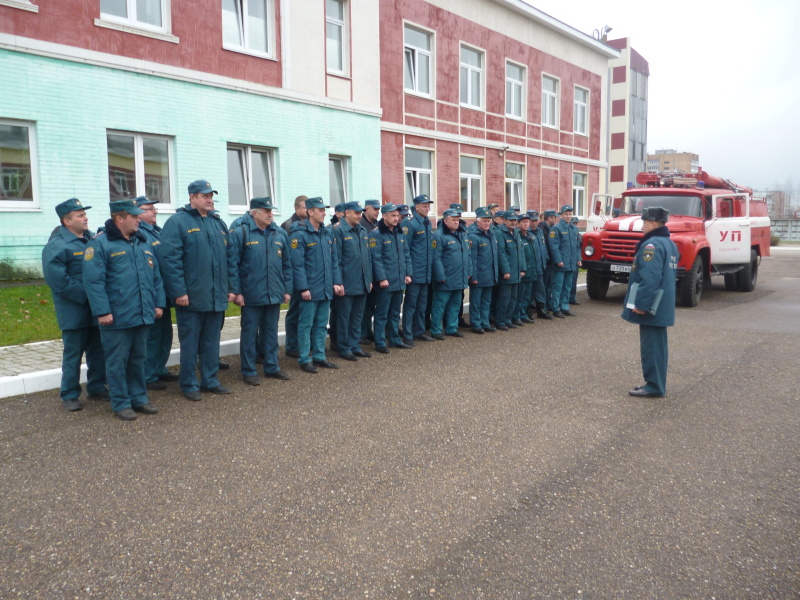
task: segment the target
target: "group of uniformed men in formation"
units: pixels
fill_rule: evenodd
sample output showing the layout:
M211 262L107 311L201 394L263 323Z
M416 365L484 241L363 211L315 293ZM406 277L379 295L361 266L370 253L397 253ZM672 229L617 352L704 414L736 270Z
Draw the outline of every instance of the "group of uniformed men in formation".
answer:
M278 325L281 303L290 303L285 320L285 350L308 374L339 367L326 357L325 340L330 332L332 350L348 362L372 356L362 346L373 343L376 352L387 354L390 348L411 349L417 341L432 342L449 336L462 337L458 326L468 326L474 334L510 330L541 319L571 317L580 258L580 238L570 205L544 212L541 222L537 211L497 210L497 204L477 208L475 221L468 226L461 218L462 205L452 203L434 229L428 216L431 200L425 195L416 196L411 207L372 200L339 204L329 226L324 225L327 207L321 198L297 197L294 214L279 227L274 222L271 198L252 198L249 211L228 228L214 208L215 189L204 179L189 184L189 205L178 209L161 228L157 224L157 201L144 197L110 202L111 217L95 236L88 228L87 208L74 198L55 207L61 221L43 251L43 271L53 297L64 346L60 397L68 411L81 410L80 359L86 354L88 398L109 399L115 415L126 421L159 410L149 402L147 390L165 389L166 382L178 380L183 395L191 401L201 400L201 393L230 394L217 377L219 369L229 367L219 359L220 334L229 301L241 307L240 355L242 380L253 387L261 384L257 364L262 363L265 378L290 379L278 365ZM180 375L172 374L166 367L172 343L171 307L175 308L180 346ZM469 326L461 316L465 289L469 289Z

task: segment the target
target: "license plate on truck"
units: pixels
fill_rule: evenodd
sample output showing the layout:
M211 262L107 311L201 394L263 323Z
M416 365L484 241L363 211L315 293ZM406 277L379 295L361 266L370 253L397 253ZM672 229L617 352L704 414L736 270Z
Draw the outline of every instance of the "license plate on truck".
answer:
M621 265L613 264L610 266L610 270L614 272L621 272L630 273L632 268L631 265Z

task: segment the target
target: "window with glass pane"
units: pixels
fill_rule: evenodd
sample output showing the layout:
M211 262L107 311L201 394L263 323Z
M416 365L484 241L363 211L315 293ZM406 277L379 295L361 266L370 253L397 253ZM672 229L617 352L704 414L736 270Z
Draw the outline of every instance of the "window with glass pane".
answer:
M247 207L252 198L269 197L276 203L274 192L274 149L229 144L227 148L228 196L229 206Z
M482 104L482 54L475 50L462 46L460 52L460 103L475 108L481 108Z
M505 209L508 210L513 206L518 206L523 212L525 209L525 205L523 193L524 189L523 184L523 175L524 169L523 165L514 163L506 163L505 170Z
M116 20L120 20L129 21L138 25L144 25L156 28L162 28L164 16L167 12L167 4L168 0L100 0L101 15L104 17L110 17Z
M109 195L110 201L133 198L142 194L162 204L171 204L172 192L171 138L120 132L109 132L107 136L107 148Z
M584 135L587 135L588 102L588 90L579 87L575 87L574 114L574 132Z
M344 54L345 44L345 21L344 0L326 0L326 43L327 65L328 71L340 73L344 73L345 58Z
M34 190L31 135L32 127L12 122L0 122L0 206L8 206L15 202L34 203Z
M477 158L467 157L460 157L460 186L461 202L464 208L465 212L472 213L481 203L482 160Z
M406 25L404 29L405 58L404 77L404 86L406 90L422 94L429 95L431 91L431 66L432 62L431 53L432 44L431 35L423 32L410 26Z
M432 159L433 153L428 151L410 148L405 148L406 203L411 207L414 197L424 194L428 195L429 199L434 200L432 193Z
M543 76L542 81L542 124L551 127L557 127L558 88L558 80L547 76Z
M329 159L329 204L333 207L338 204L343 203L348 201L347 196L347 157L339 157L331 156Z
M264 54L270 54L271 50L272 8L272 0L222 0L223 43L226 48L241 49Z
M580 173L573 173L573 178L572 201L575 216L585 215L586 205L586 187L587 175Z
M515 118L522 118L523 97L524 83L524 68L510 63L506 63L506 115Z

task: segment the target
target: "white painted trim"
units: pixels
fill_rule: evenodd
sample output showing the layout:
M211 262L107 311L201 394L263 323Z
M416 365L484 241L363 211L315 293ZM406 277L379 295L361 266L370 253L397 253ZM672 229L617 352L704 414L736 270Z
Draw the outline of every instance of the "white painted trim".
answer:
M36 13L40 12L39 11L39 7L31 3L27 0L0 0L0 6L8 6L8 7L20 9Z
M0 49L114 69L160 77L202 85L253 94L375 117L382 117L382 109L378 106L372 106L342 101L284 89L199 71L115 55L17 36L6 33L0 33Z
M173 43L179 43L179 38L171 34L138 27L134 25L121 23L116 21L100 18L96 18L94 21L95 26L97 26L128 33L152 38Z
M608 167L608 162L546 151L515 145L509 145L504 142L498 142L482 139L478 139L458 134L453 134L395 123L381 121L381 131L414 136L449 142L476 146L519 153L573 163L604 168Z

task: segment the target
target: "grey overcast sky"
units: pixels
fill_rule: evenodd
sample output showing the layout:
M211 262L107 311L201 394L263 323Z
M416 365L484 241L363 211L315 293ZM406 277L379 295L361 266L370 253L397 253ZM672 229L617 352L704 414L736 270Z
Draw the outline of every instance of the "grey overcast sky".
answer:
M704 170L758 190L762 190L791 183L796 190L800 185L800 0L672 0L666 3L623 0L524 0L540 10L587 34L607 24L613 28L608 39L629 37L632 45L649 63L648 152L664 148L697 153Z

